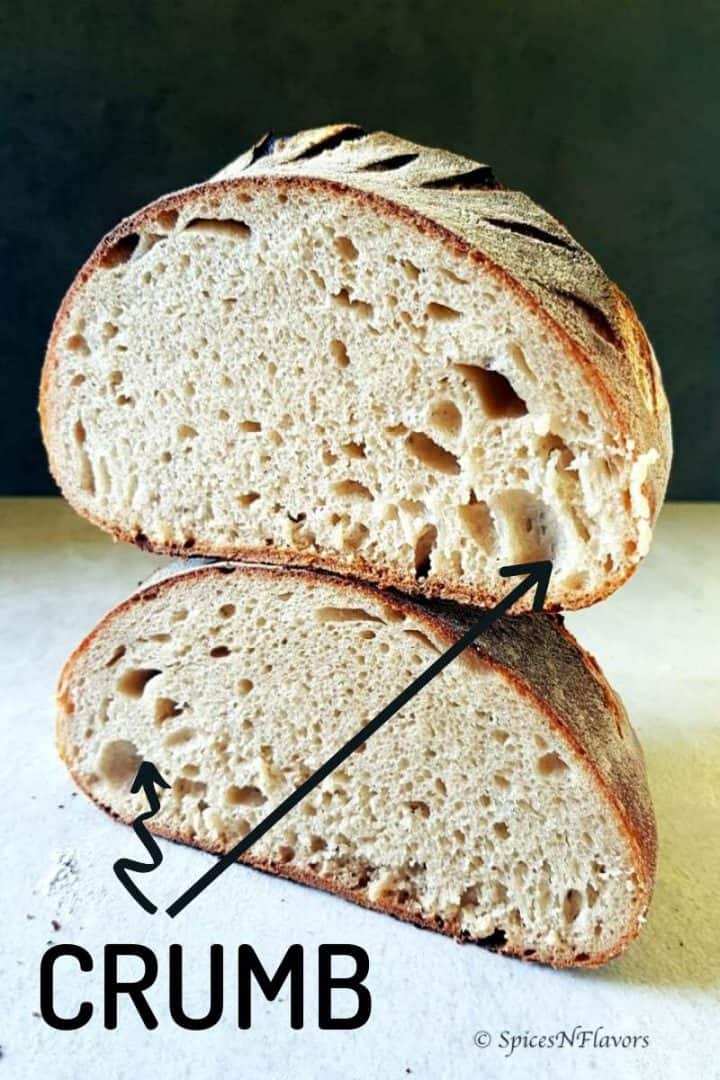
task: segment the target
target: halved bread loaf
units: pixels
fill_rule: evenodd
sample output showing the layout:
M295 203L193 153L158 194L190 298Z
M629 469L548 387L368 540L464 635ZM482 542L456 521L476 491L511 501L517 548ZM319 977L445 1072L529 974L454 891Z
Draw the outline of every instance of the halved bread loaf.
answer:
M249 850L243 861L447 934L554 965L596 965L615 955L639 932L649 902L655 870L655 823L639 746L620 702L599 671L555 616L529 615L499 620ZM141 759L150 760L171 785L149 827L162 835L220 853L229 850L466 630L473 611L435 602L418 603L394 592L312 571L221 563L171 574L144 589L107 616L67 662L59 689L59 749L77 783L100 805L127 823L148 807L129 790Z
M410 591L485 604L496 602L499 565L542 559L555 563L548 608L584 606L606 595L623 582L646 552L666 484L671 450L667 403L652 349L629 302L559 223L521 194L501 189L488 166L345 124L278 140L268 136L211 181L163 198L122 223L100 243L71 288L56 319L43 374L41 414L52 471L71 504L103 528L155 550L299 563L344 572Z

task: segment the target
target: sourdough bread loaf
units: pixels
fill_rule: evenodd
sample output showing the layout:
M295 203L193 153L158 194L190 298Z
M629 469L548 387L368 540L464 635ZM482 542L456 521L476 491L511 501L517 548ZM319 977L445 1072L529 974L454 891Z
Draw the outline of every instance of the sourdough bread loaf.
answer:
M619 698L556 616L526 614L498 621L249 850L242 861L458 938L557 966L598 965L619 952L639 931L649 902L655 870L655 826L642 755ZM476 612L447 603L418 601L351 580L301 569L219 563L165 574L108 615L68 660L60 684L57 738L61 753L78 785L109 813L130 823L147 805L129 790L141 759L150 760L170 784L149 827L161 835L218 853L228 851L464 632Z
M629 302L560 224L519 192L503 190L487 166L387 135L340 124L285 139L267 137L210 181L158 200L123 222L99 244L63 301L50 340L42 381L41 415L52 470L65 495L81 513L119 537L158 551L300 564L343 572L412 592L483 604L496 603L499 565L541 559L555 563L548 608L580 607L608 595L625 580L646 552L667 481L671 449L668 408L653 350Z

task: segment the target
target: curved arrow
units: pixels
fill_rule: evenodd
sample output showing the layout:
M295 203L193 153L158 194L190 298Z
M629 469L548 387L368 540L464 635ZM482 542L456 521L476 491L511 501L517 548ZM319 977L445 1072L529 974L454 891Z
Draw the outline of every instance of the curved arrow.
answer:
M147 831L144 822L154 816L160 808L160 800L155 789L156 785L165 788L170 786L151 762L143 761L139 767L131 788L133 794L143 790L150 808L134 820L133 829L153 861L146 863L125 858L117 860L112 867L121 883L135 900L150 914L156 913L157 907L141 891L129 875L129 871L140 873L149 873L160 865L163 859L162 852L153 836Z
M522 596L535 589L532 607L533 612L542 612L552 571L552 564L549 560L502 567L499 572L504 578L523 575L523 580L494 607L485 611L453 645L440 656L291 794L286 798L240 841L224 855L184 893L166 909L171 918L176 916L245 852L374 733L379 729L494 622L513 607Z

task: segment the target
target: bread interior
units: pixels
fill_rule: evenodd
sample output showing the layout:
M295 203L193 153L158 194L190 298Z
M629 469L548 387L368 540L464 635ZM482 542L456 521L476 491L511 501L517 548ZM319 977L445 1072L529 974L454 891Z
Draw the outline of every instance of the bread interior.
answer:
M623 579L649 546L650 511L643 484L655 452L640 456L623 440L581 367L567 356L566 346L516 292L471 258L396 214L382 213L356 196L246 181L228 190L213 187L171 207L163 203L132 233L116 241L74 297L55 345L58 363L47 372L51 402L46 434L56 475L72 503L104 526L162 549L223 555L289 552L415 589L479 601L495 594L498 565L541 559L554 561L550 600L578 607Z
M72 772L95 800L128 821L147 808L142 795L132 796L129 789L141 759L151 760L171 785L149 827L216 852L227 851L449 645L452 637L424 614L391 597L300 575L238 572L226 575L205 572L176 579L154 598L128 605L103 625L66 671L60 696L59 743ZM612 810L587 768L527 692L520 691L508 676L465 652L251 849L250 860L449 932L553 963L582 962L613 951L634 918L639 895L631 850Z

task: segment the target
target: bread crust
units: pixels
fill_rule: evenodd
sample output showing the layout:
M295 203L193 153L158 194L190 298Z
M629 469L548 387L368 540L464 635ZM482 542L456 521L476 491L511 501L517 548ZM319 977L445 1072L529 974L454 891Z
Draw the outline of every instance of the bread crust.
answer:
M595 659L583 649L565 627L561 616L534 614L496 620L464 654L472 663L492 667L541 713L588 775L588 782L600 789L633 853L639 894L635 912L613 950L597 954L580 954L569 960L558 952L529 956L509 946L493 946L458 932L458 927L408 911L390 899L371 900L362 886L351 889L322 876L287 864L272 863L247 854L238 861L302 884L312 885L370 908L471 943L487 945L497 951L560 967L598 967L621 952L639 933L654 889L657 855L656 821L646 778L642 750L630 726L623 705L605 679ZM58 684L56 736L58 751L78 787L111 816L130 824L132 819L119 814L96 798L75 768L64 731L65 720L75 710L69 688L76 665L82 661L95 638L111 627L116 617L158 597L180 581L207 575L217 577L238 573L270 580L298 576L309 585L335 583L340 591L350 591L393 607L430 629L449 648L480 613L457 605L419 600L360 581L301 568L278 568L265 565L215 562L197 567L166 568L104 617L72 653L64 667ZM150 820L149 827L160 836L222 855L221 846L200 842L192 832L174 832ZM557 685L557 664L564 666L563 686Z
M216 547L199 541L181 548L129 530L120 523L95 516L62 481L62 471L53 453L54 405L51 380L58 361L57 343L77 295L117 242L168 211L181 210L195 200L226 194L238 196L266 185L278 191L294 188L371 208L378 215L401 221L481 266L537 316L580 370L610 429L639 453L655 451L644 485L652 526L665 495L672 452L669 410L654 352L631 304L595 262L557 221L520 193L503 190L493 177L491 185L471 190L432 187L488 167L446 152L423 147L381 132L361 137L354 125L332 125L268 144L268 135L211 180L158 199L118 224L99 244L76 277L62 303L52 328L41 379L39 413L51 471L65 497L81 514L115 537L160 553L261 560L286 565L303 565L364 577L379 584L426 596L440 595L463 602L492 605L501 597L488 586L464 586L445 580L416 581L414 577L327 552L311 552L280 548ZM590 595L566 590L555 596L555 610L587 606L609 596L634 572L637 563L611 569L600 588ZM403 184L394 172L374 171L371 165L384 157L415 155L413 181ZM537 243L535 233L548 237L548 243ZM516 610L530 609L525 601Z

